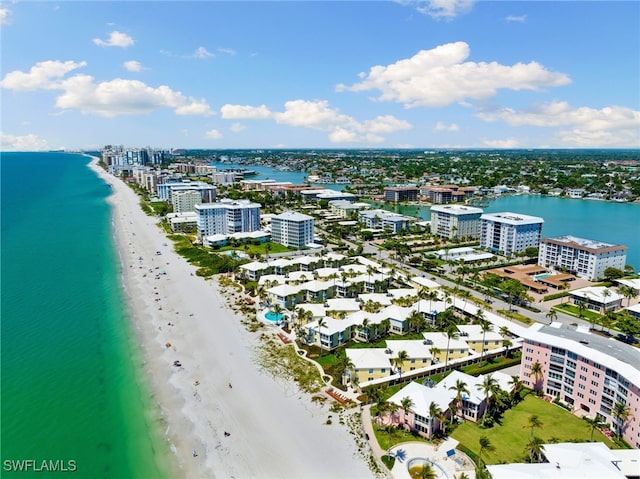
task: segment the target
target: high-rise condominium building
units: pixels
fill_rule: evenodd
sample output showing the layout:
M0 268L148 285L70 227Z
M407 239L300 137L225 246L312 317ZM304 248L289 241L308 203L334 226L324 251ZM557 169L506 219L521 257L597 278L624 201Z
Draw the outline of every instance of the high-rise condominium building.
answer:
M260 204L250 202L249 200L235 200L224 199L219 202L211 203L206 203L195 205L195 210L198 215L197 226L199 236L202 237L218 234L229 235L235 233L257 231L260 227Z
M572 273L589 280L593 281L604 277L604 271L611 266L623 271L626 263L626 255L627 247L623 245L616 245L567 235L563 236L543 239L540 244L538 260L538 264L544 267L565 268Z
M529 247L538 247L540 241L542 225L544 221L543 218L508 212L502 212L500 213L488 213L482 214L480 218L481 226L480 246L491 251L500 251L506 255L522 252Z
M431 233L440 236L448 238L480 238L480 220L483 210L478 208L460 205L443 205L441 206L432 206L430 210L431 212Z
M291 247L301 248L313 242L314 236L314 221L312 217L292 211L288 211L272 217L271 222L271 227L272 241Z

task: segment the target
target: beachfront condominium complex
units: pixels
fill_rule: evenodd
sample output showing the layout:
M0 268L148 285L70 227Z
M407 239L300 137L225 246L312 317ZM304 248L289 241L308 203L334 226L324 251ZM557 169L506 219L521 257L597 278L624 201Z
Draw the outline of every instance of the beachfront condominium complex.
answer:
M195 204L199 204L203 203L200 192L193 190L188 190L186 191L177 191L172 194L171 202L173 208L173 212L178 213L195 212Z
M292 211L288 211L281 214L271 217L271 229L272 241L289 247L302 248L309 244L313 243L314 237L314 219L310 216Z
M640 351L633 346L580 329L558 323L554 323L537 331L527 333L523 339L520 378L525 385L558 399L569 406L574 412L594 418L597 414L628 442L632 447L640 448ZM621 414L625 409L629 414ZM540 367L532 367L537 363Z
M195 210L198 215L197 224L198 235L201 237L216 235L230 235L234 233L257 231L260 227L260 204L250 202L249 200L236 200L224 199L215 203L206 203L195 205Z
M480 218L482 214L482 209L478 208L459 205L444 205L440 206L432 206L430 210L431 214L431 234L453 239L454 238L479 238L480 234Z
M480 246L494 252L502 252L502 254L509 255L521 252L530 247L538 247L540 241L542 225L544 221L543 218L508 212L502 212L500 213L486 213L481 215L480 220Z
M216 187L207 183L201 182L185 182L165 179L165 182L158 184L157 187L158 196L160 200L172 202L172 193L182 191L196 191L200 193L202 202L207 203L215 201L216 195Z
M603 278L605 270L610 267L624 270L626 262L626 256L627 246L617 245L567 235L558 237L543 239L540 244L538 262L540 266L559 269L563 268L576 275L592 281Z

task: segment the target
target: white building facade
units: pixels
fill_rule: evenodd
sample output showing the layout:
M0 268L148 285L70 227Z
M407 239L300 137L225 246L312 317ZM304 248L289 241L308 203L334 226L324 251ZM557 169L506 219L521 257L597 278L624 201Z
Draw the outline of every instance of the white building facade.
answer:
M201 204L202 200L200 192L193 190L186 191L177 191L172 194L171 202L175 213L179 213L194 212L196 204Z
M234 233L255 231L260 228L260 204L250 202L249 200L239 200L235 201L226 199L219 202L199 204L194 207L198 216L197 227L199 236L202 237L220 234L229 235Z
M509 255L521 252L530 247L538 248L540 241L542 225L544 221L543 218L508 212L503 212L499 213L486 213L481 215L480 220L481 223L480 246L495 252L501 251L504 255Z
M271 228L272 240L277 243L291 247L302 248L314 241L314 219L310 216L292 211L288 211L281 214L271 217Z
M558 237L543 239L540 243L538 263L542 267L564 268L580 277L593 281L604 277L604 271L611 266L623 271L626 263L626 256L627 246L617 245L567 235Z
M437 205L431 207L431 233L440 236L448 238L480 238L480 220L483 210L478 208L460 205Z

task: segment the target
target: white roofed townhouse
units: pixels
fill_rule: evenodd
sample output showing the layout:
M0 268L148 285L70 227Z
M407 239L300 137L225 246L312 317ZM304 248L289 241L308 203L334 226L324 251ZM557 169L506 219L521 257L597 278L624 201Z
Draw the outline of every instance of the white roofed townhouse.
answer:
M390 397L388 401L399 406L400 423L422 436L428 438L441 429L442 425L441 420L442 416L450 419L452 415L451 405L456 403L456 385L459 381L465 385L468 393L461 393L462 404L458 404L457 414L464 418L477 423L484 413L487 399L482 387L486 375L471 376L459 371L452 371L447 377L433 387L426 386L413 381ZM502 390L508 390L511 377L500 372L491 374ZM402 406L402 400L407 397L411 398L411 406L405 411ZM432 406L439 411L439 414L431 414L436 412Z
M292 211L288 211L281 214L272 216L271 221L271 228L272 240L277 243L296 248L303 248L314 242L314 219L310 216Z
M587 287L576 290L570 292L570 298L574 305L584 304L586 309L596 311L604 315L608 311L616 311L622 308L622 301L624 297L613 289L602 286L596 286L592 287Z
M547 268L566 269L571 273L591 281L595 281L604 277L604 271L610 267L624 270L626 262L626 255L627 247L623 245L616 245L594 240L581 238L569 235L550 238L545 238L540 242L538 260L539 265Z
M483 209L468 206L458 205L435 205L430 208L431 216L431 234L451 239L458 238L473 238L475 239L480 237L480 218L483 212Z
M459 338L465 341L471 350L475 351L476 353L481 354L503 347L504 338L495 330L496 328L490 323L488 323L489 329L483 332L481 325L461 325L457 326L459 333Z
M433 353L438 362L448 364L453 360L469 356L470 352L469 345L458 336L458 338L452 337L448 337L446 333L440 332L424 332L422 334L426 344L429 348L438 351Z
M233 233L255 231L260 229L260 204L254 203L247 200L234 200L224 199L215 203L205 203L194 206L199 219L197 223L199 237L203 237L218 234L224 234L229 235Z
M542 225L544 221L542 218L517 213L505 212L499 213L488 213L482 214L480 218L481 224L480 247L487 249L493 252L501 252L506 255L510 255L522 252L527 248L532 247L538 248L541 235Z
M387 377L393 373L393 369L390 355L386 353L384 349L378 348L368 348L352 349L350 348L345 350L345 353L353 365L353 373L357 376L359 383L363 383Z
M302 339L307 345L315 345L326 351L331 351L342 345L348 343L351 339L357 326L349 317L342 319L337 319L327 316L314 321L301 326L304 332Z

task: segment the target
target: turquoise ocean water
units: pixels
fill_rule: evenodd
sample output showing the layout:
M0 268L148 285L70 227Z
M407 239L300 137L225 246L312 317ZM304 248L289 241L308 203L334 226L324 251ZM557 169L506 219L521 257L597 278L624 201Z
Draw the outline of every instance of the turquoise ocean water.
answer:
M89 157L60 153L3 153L0 160L2 216L1 220L1 374L1 441L2 477L42 477L71 476L79 478L168 478L170 454L162 438L159 414L144 380L141 358L130 325L121 285L121 270L111 231L110 209L105 200L111 190L87 166ZM76 472L36 472L43 461L57 461L58 468L75 468ZM12 471L22 459L36 461L30 473Z

